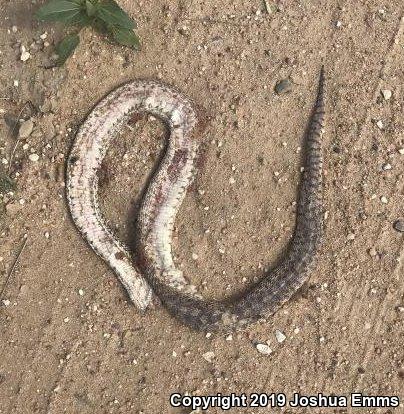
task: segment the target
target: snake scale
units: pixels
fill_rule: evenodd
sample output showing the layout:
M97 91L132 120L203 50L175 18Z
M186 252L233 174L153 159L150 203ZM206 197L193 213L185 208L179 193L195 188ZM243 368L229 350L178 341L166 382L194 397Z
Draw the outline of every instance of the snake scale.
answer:
M238 295L218 301L205 299L195 292L179 270L175 266L172 255L172 236L176 214L195 175L199 138L203 131L203 124L193 103L174 88L157 81L142 80L130 82L113 91L96 105L78 131L68 160L67 173L67 197L73 221L96 253L100 256L113 268L126 289L131 299L138 308L146 309L153 291L172 315L187 325L197 330L212 331L225 331L240 328L274 313L291 298L307 279L315 264L323 230L322 169L322 133L325 115L325 85L324 68L321 68L317 96L305 137L304 166L298 191L298 195L295 230L284 255L275 267L268 272L257 282ZM170 133L165 153L149 184L141 203L136 223L136 248L133 254L115 237L105 224L98 205L98 174L112 138L117 135L132 116L141 113L151 114L159 118L168 126Z

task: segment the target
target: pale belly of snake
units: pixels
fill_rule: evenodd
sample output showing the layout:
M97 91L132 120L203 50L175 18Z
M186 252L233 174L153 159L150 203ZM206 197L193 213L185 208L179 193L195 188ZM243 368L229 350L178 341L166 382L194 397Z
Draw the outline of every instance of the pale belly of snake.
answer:
M175 218L196 171L195 165L200 137L203 127L192 102L175 89L157 81L134 81L121 86L107 96L96 105L78 131L68 160L67 171L67 197L73 221L96 253L112 267L126 289L133 303L142 310L147 307L153 291L172 315L194 329L210 331L229 330L242 327L272 314L291 298L308 278L314 264L322 237L323 221L322 182L322 132L325 114L324 97L324 70L321 69L317 97L305 137L304 167L298 192L296 223L293 236L282 259L256 283L240 294L220 301L207 300L198 295L174 264L172 253L172 237ZM98 173L112 138L118 134L128 119L136 113L149 113L161 119L169 128L170 134L166 152L144 195L136 222L136 250L132 253L117 239L104 223L98 204Z

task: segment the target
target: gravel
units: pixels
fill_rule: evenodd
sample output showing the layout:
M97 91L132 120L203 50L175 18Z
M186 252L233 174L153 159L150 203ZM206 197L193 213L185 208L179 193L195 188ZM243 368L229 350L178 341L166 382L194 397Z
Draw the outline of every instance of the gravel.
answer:
M270 355L272 352L272 350L267 344L259 343L255 345L258 352L264 355Z
M396 231L403 233L404 231L404 219L399 219L394 222L393 227Z
M35 153L31 154L30 154L28 158L29 158L29 160L33 162L37 162L39 159L39 155Z
M277 82L274 89L277 94L280 95L291 91L292 87L292 83L291 83L290 79L286 78L288 79L284 79Z
M21 123L19 130L19 137L23 139L28 138L31 134L33 130L34 126L32 119L29 119Z
M202 356L207 362L212 363L212 362L215 357L215 353L213 351L209 351L205 353Z
M392 91L388 89L385 89L381 91L384 99L387 100L389 100L392 96Z
M275 333L276 338L279 344L280 343L281 343L285 341L286 340L286 336L282 331L278 330L276 330Z

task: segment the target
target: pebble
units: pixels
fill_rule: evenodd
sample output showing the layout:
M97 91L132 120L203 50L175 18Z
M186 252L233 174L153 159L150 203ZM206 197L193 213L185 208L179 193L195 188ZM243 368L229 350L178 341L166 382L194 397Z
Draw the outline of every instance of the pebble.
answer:
M279 343L281 343L285 341L286 337L284 333L279 330L276 330L275 333L276 338Z
M83 289L79 289L78 292L79 295L82 296L84 295L84 290Z
M286 78L288 79L284 79L277 82L274 89L275 91L278 95L286 93L291 91L292 87L292 85L290 79Z
M369 255L372 257L376 257L378 253L375 247L371 247L368 251Z
M23 139L28 138L31 134L33 130L34 126L32 119L29 119L21 123L19 130L19 137Z
M255 345L258 352L264 355L270 355L272 352L272 350L267 344L259 343Z
M198 254L194 253L192 253L192 259L194 260L198 260L199 257Z
M26 50L25 46L21 46L21 51L20 60L24 62L28 60L31 56L29 52Z
M348 233L347 239L351 241L353 241L355 239L355 235L354 233L350 233L349 235Z
M392 96L392 91L388 89L384 89L381 91L383 96L386 101L389 100Z
M31 154L30 154L28 158L29 158L29 160L33 162L37 162L39 159L39 155L35 153Z
M404 231L404 219L399 219L394 222L393 227L396 231L403 233Z
M390 163L386 163L382 165L382 169L385 171L393 169L392 168L392 167Z
M399 150L398 148L398 152L402 155L404 155L404 148L400 148Z
M2 302L5 307L11 306L9 305L11 304L10 300L6 299L3 299Z
M387 204L388 202L388 201L387 197L383 196L382 197L381 195L380 200L383 204Z
M376 122L377 127L381 130L384 128L384 124L382 120L380 120Z
M212 363L212 362L215 357L215 353L213 351L209 351L205 353L202 356L207 362Z

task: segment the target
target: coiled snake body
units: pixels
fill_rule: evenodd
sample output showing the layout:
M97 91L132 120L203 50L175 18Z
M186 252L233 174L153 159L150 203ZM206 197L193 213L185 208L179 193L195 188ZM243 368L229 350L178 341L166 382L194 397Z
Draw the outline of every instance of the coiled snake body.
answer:
M194 329L210 331L235 329L272 314L291 298L307 279L314 265L317 251L322 238L323 216L322 193L322 131L324 120L324 71L322 67L316 101L306 135L304 168L298 192L296 224L293 235L283 259L258 282L236 297L216 301L204 299L193 291L180 271L176 269L172 256L171 247L174 222L177 212L194 177L198 145L198 132L201 133L202 127L193 104L175 89L157 81L133 81L118 88L98 103L79 129L69 157L67 171L67 196L72 217L77 227L93 248L115 271L135 305L142 309L147 307L153 290L171 314ZM136 227L137 246L133 256L125 246L117 240L104 223L98 204L98 172L112 139L134 113L149 113L161 119L170 128L170 136L165 154L147 189L141 204Z

